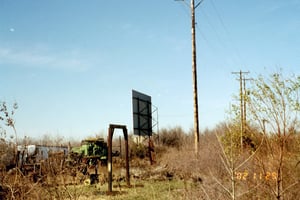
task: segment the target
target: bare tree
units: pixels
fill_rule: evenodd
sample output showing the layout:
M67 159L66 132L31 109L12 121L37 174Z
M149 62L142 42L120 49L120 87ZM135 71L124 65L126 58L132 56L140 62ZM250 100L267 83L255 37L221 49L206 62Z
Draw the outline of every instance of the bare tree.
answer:
M15 121L13 118L15 112L18 107L17 103L14 103L10 112L9 109L6 103L7 102L1 102L0 105L0 143L2 147L1 149L6 151L0 151L0 156L1 160L0 161L2 165L7 165L12 161L11 158L17 154L17 145L18 141L17 136L17 132L15 126ZM7 131L5 127L10 127L13 129L14 135L9 138L7 135ZM12 145L12 143L11 138L12 140L14 136L15 138L15 145ZM14 152L9 150L14 149Z
M228 124L223 124L223 129L217 129L215 134L217 138L219 146L221 150L219 153L219 158L221 161L224 169L222 174L216 175L211 172L211 176L214 180L221 188L224 191L228 198L234 200L243 198L248 199L247 195L252 194L253 192L261 183L252 181L252 176L250 176L251 167L253 164L253 160L255 156L262 146L264 138L260 138L261 140L257 143L255 148L251 148L250 146L245 146L243 153L241 150L239 136L240 131L239 128L239 124L234 123Z

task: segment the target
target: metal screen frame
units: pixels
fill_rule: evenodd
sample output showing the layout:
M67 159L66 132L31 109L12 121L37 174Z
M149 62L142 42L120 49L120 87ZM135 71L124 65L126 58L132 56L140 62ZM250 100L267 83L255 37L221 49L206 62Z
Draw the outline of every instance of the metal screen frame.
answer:
M132 90L132 101L133 119L133 123L134 135L143 136L152 136L152 109L151 96L142 93L134 90Z

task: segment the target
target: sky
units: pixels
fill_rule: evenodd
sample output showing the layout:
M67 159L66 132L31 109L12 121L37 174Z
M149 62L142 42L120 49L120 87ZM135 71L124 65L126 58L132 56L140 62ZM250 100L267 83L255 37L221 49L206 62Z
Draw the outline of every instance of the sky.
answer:
M191 53L191 27L189 1L159 0L130 0L126 1L80 0L28 0L24 1L8 0L0 0L0 101L6 101L11 107L15 101L19 106L14 117L19 138L27 136L34 138L49 135L80 139L100 133L106 133L110 123L125 125L132 133L132 89L136 90L152 97L152 104L158 108L158 120L160 129L180 126L187 131L193 128L193 99ZM249 71L248 78L256 77L260 74L267 75L280 69L289 74L300 74L300 0L255 0L249 1L227 0L205 0L196 8L196 24L199 117L200 129L212 128L226 119L230 104L234 102L233 95L238 94L239 88L238 77L231 72Z

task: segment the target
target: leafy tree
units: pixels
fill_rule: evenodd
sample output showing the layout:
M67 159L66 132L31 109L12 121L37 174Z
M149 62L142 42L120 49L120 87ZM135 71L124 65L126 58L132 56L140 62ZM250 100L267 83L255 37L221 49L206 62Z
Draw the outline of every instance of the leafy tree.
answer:
M251 87L249 98L247 99L248 103L248 119L256 126L260 126L261 128L268 138L266 142L268 156L269 155L269 159L259 159L262 169L273 168L277 175L276 180L274 184L269 183L269 187L274 195L278 199L282 199L288 191L298 185L299 185L299 180L293 180L290 178L290 174L288 166L294 160L291 159L292 151L289 151L287 147L290 142L299 128L299 118L300 105L299 101L300 83L300 76L293 76L285 78L282 73L275 73L270 75L267 79L261 76L254 80L252 88Z

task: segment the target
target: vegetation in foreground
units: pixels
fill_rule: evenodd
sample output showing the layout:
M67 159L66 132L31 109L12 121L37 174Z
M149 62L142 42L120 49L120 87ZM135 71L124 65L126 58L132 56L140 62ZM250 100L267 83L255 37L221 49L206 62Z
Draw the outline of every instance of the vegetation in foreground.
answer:
M126 187L122 170L125 163L121 160L115 160L113 164L114 174L114 192L108 195L105 174L102 181L94 185L72 184L66 180L72 180L67 174L71 171L58 167L54 164L50 164L44 175L33 180L35 174L25 175L17 168L6 171L11 156L14 151L14 142L6 136L4 127L1 133L0 147L1 165L0 188L0 199L234 199L300 199L300 148L299 105L300 77L291 77L286 79L280 74L272 74L267 80L259 76L254 82L252 88L243 95L247 106L247 121L243 122L240 117L239 105L233 107L232 116L228 121L220 124L213 129L202 132L200 138L200 148L198 158L194 154L193 134L184 132L179 126L161 130L158 138L154 136L156 164L151 166L147 158L148 151L146 146L130 141L131 187ZM12 117L14 112L9 112L5 104L1 105L1 119L7 127L11 127L17 137L14 121Z

